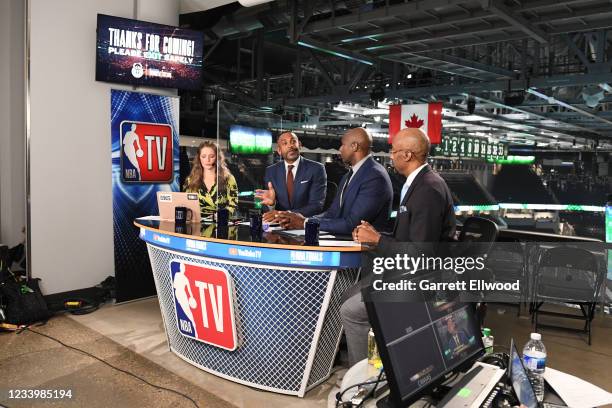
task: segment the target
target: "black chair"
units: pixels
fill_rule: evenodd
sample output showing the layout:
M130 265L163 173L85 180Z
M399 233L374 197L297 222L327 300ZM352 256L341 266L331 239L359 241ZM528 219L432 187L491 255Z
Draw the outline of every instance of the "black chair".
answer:
M470 217L466 219L461 228L459 238L460 252L462 256L474 256L472 257L482 256L486 257L497 239L499 231L497 225L492 221L488 219L480 217Z
M522 303L526 303L529 299L529 294L530 280L527 271L527 250L524 245L517 241L511 241L509 242L497 242L490 251L488 255L486 266L492 271L495 282L508 282L512 283L518 280L521 288L518 292L514 291L503 292L501 295L500 303L518 305L517 316L520 316L521 308ZM518 299L515 303L513 299Z
M480 217L469 217L463 223L458 240L457 249L453 255L473 258L482 257L486 258L498 237L499 231L497 226L493 221ZM492 272L488 267L477 273L472 271L469 277L470 279L491 281L494 279ZM486 302L478 302L477 307L477 314L481 328L483 327L486 314ZM478 298L483 298L481 293Z
M559 328L586 333L588 337L588 344L591 345L591 324L594 317L597 300L603 281L606 269L600 267L597 257L591 252L582 248L564 246L544 250L540 255L534 281L533 308L533 319L536 333L539 327L548 327ZM584 329L578 329L548 324L540 324L539 315L546 315L573 319L584 320ZM545 303L549 303L561 305L576 305L580 308L581 314L546 311L540 310Z

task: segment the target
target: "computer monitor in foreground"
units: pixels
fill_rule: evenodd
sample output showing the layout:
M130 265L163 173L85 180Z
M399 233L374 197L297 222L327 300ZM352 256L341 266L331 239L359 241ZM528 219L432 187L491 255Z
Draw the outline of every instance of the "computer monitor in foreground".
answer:
M537 408L538 404L537 397L529 380L520 355L513 340L512 339L510 350L510 362L509 366L511 383L517 397L521 405L523 405L528 408Z
M409 405L431 391L447 379L449 373L467 369L484 353L484 349L476 316L475 305L458 302L442 302L426 299L422 293L417 291L407 294L404 300L391 299L383 292L366 290L365 294L368 316L374 332L390 390L389 396L383 401L379 402L379 406L396 407L404 407Z

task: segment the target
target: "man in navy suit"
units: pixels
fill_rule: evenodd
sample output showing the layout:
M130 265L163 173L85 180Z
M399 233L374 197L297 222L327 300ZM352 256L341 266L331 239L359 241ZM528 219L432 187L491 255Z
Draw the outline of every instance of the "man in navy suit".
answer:
M307 216L315 215L322 211L326 195L326 174L324 166L320 163L305 158L300 156L300 143L296 134L292 132L285 132L280 135L277 141L277 151L283 160L266 168L265 177L265 183L269 189L265 190L256 190L256 197L262 200L262 204L269 206L271 210L264 215L264 221L272 221L278 212L287 210Z
M465 346L469 345L469 338L465 330L457 327L457 325L453 317L451 316L446 320L446 324L448 333L447 346L447 350L451 350L451 359L459 352L465 348Z
M370 223L380 229L384 228L390 215L393 193L390 178L385 168L371 157L372 138L364 128L358 128L349 129L343 136L339 150L344 163L350 166L350 171L341 178L339 185L339 189L329 209L325 212L314 217L320 221L320 230L336 234L350 235L354 228L360 224L362 220ZM293 229L303 229L307 218L301 215L290 212L279 213L279 221L284 228Z

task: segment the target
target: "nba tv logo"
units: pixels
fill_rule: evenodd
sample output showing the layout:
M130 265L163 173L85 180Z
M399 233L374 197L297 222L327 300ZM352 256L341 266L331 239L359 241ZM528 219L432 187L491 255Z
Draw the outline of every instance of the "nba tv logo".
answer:
M172 290L175 302L176 320L179 331L183 336L228 350L235 350L238 346L236 325L234 312L236 300L233 279L225 269L207 265L199 265L177 260L171 260L170 265L172 280Z
M120 144L121 177L124 182L133 183L170 183L173 179L173 131L171 125L131 121L123 121L120 126L121 146Z

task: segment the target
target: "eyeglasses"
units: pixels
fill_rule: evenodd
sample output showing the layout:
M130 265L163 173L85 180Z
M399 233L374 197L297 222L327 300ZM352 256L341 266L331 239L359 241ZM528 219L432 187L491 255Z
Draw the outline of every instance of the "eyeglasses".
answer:
M390 150L389 153L391 155L393 155L403 151L407 151L411 153L414 153L410 150L408 149L399 149L397 150Z

